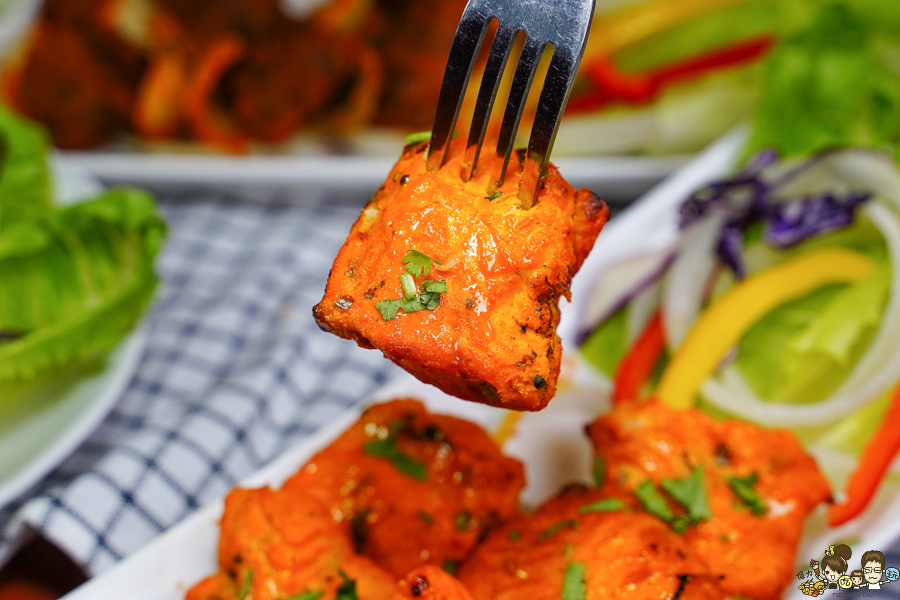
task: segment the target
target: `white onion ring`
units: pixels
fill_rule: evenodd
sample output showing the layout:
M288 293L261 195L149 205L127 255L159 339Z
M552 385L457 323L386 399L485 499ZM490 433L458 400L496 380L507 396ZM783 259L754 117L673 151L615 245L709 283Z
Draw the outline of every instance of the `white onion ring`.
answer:
M735 367L726 368L723 379L708 378L701 387L701 392L710 404L737 416L768 426L811 426L827 424L845 416L877 398L900 379L900 337L897 330L900 325L900 224L896 215L880 204L872 201L864 210L881 232L887 243L891 264L891 288L878 333L847 379L833 395L819 403L794 405L765 402L754 394Z
M717 260L715 250L725 217L724 213L714 212L706 216L683 233L681 241L682 249L673 262L664 279L662 299L664 331L668 348L672 350L681 345L693 325L700 311L704 289Z

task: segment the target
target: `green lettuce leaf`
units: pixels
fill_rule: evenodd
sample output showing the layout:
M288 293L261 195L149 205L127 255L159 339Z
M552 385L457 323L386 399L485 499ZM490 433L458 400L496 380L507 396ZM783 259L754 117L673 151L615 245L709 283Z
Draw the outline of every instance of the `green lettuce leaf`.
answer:
M873 337L879 323L890 286L889 268L882 263L870 277L853 285L826 285L802 297L783 304L770 312L753 326L741 340L735 364L753 390L763 399L782 402L817 402L828 396L849 373Z
M16 222L37 218L45 214L50 210L52 197L52 186L48 159L50 147L49 137L41 127L25 118L18 116L0 105L0 231L5 232L8 226Z
M11 224L0 240L0 354L0 384L27 379L43 371L110 350L135 323L152 297L157 281L152 267L166 230L149 194L133 189L111 189L94 200L59 209L39 219Z
M619 363L628 350L628 337L627 326L628 304L614 313L590 333L580 348L581 355L596 369L610 377L614 375Z
M763 148L774 148L786 157L811 154L831 147L860 146L874 147L893 146L900 138L900 78L890 70L876 48L870 31L853 2L823 5L809 25L783 39L770 57L760 105L755 115L747 151L748 156Z

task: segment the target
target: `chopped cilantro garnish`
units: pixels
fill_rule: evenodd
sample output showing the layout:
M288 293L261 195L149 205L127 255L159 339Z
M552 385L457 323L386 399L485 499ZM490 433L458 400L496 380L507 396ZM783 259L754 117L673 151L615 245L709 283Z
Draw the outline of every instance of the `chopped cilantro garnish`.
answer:
M503 193L499 191L495 191L495 192L484 198L490 201L499 198L502 194Z
M454 528L458 531L468 531L471 527L471 516L469 512L464 510L457 513L454 517Z
M433 517L423 510L421 509L417 511L418 516L428 525L434 524L435 520Z
M339 570L339 574L343 580L340 586L337 588L336 593L335 600L360 600L356 588L356 582L348 577L342 570Z
M658 491L651 480L644 480L635 490L635 494L643 507L646 511L669 524L675 516L665 499Z
M627 510L627 505L618 499L612 498L605 498L579 508L579 513L604 512L619 510Z
M443 570L452 575L454 574L456 569L457 565L456 561L448 559L443 562Z
M239 600L244 600L249 592L252 581L253 575L253 571L254 570L250 569L245 572L244 578L239 591L238 596Z
M585 600L586 596L585 574L586 566L582 563L573 561L568 563L565 571L561 593L561 600Z
M757 480L757 474L753 473L745 478L741 478L734 476L728 478L728 482L735 496L749 509L752 514L759 516L765 515L768 509L764 500L753 488Z
M576 530L579 526L578 522L572 519L568 519L555 523L540 533L538 537L539 541L543 541L560 530L566 527L570 527Z
M712 514L709 507L704 482L702 466L697 466L688 477L681 479L664 479L661 483L661 488L686 509L689 519L693 523L712 518Z
M511 530L508 537L509 541L513 541L513 542L518 540L520 536L520 532L517 530Z
M597 487L602 486L605 482L606 475L605 466L605 460L601 457L596 457L594 461L592 473L593 479Z
M364 444L363 449L366 454L390 460L398 471L413 478L424 481L427 477L427 468L425 464L409 456L401 451L396 445L397 436L399 428L395 426L392 426L390 435L384 439L375 439L368 441Z
M411 133L405 136L405 141L407 145L417 143L424 141L430 140L432 133L431 129L427 131L423 131Z
M411 248L403 258L402 262L405 266L407 272L414 277L427 276L432 267L432 262L441 265L442 263L436 259L434 259L420 251Z
M325 593L323 591L319 591L307 590L307 591L287 597L281 600L316 600L321 597Z
M446 281L444 280L437 281L433 280L429 280L425 279L421 284L424 292L440 294L441 293L447 293L447 288Z
M397 314L400 307L400 300L383 300L376 303L375 306L380 312L385 321L393 319Z

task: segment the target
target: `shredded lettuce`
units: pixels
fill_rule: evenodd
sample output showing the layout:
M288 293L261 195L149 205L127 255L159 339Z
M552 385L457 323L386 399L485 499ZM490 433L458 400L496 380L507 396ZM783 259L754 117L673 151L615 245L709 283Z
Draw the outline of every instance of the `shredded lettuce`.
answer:
M786 157L811 154L834 147L855 146L879 147L895 144L900 138L900 79L889 69L875 48L872 35L851 1L846 4L825 4L807 26L781 40L769 60L759 108L754 117L751 137L747 150L748 156L766 148L774 148Z
M30 378L39 373L115 347L140 316L151 298L157 283L152 266L166 230L149 194L134 189L120 188L108 191L96 199L56 210L43 218L11 224L0 240L0 329L7 336L0 341L0 384Z

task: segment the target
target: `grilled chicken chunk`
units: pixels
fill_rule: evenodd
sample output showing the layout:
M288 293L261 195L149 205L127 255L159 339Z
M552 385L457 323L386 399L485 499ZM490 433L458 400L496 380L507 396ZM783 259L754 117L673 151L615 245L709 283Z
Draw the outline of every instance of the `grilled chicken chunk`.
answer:
M479 164L479 175L464 183L460 178L461 154L451 159L435 174L428 172L425 165L426 142L408 146L379 191L363 210L334 262L322 301L313 310L320 328L356 342L362 347L375 348L421 380L461 398L519 410L540 410L555 394L562 348L555 331L559 318L557 299L568 294L570 282L589 252L609 213L607 205L589 190L575 191L552 165L534 208L523 210L517 197L520 157L512 158L506 181L495 193L486 192L490 170L499 171L498 156L484 156Z
M731 420L719 421L697 410L672 410L656 400L643 403L618 407L587 427L597 456L605 467L607 492L631 496L649 481L669 500L669 506L679 519L680 506L666 495L664 480L685 482L693 474L702 476L711 516L685 528L684 537L689 552L707 563L711 571L722 576L721 588L727 595L759 599L778 598L794 574L794 557L806 517L816 505L830 498L829 485L815 463L792 434L781 430L767 430L755 425Z

